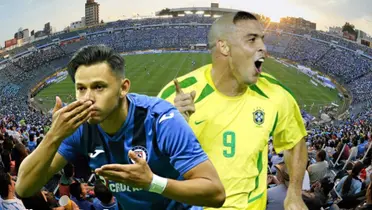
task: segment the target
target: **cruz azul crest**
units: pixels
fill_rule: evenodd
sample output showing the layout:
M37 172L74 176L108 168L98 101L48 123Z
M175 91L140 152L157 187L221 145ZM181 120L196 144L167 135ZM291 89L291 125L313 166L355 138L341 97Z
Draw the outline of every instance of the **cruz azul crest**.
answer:
M135 146L135 147L131 149L138 157L143 159L147 161L145 162L148 162L148 153L146 148L141 146ZM132 163L136 163L131 159L129 158Z
M264 123L265 119L265 113L263 109L259 108L257 108L253 113L253 118L254 122L258 125L262 125Z

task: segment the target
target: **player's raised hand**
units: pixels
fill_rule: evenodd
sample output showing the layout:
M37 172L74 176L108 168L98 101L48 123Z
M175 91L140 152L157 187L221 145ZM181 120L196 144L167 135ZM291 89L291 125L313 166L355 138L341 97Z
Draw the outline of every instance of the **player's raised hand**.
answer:
M176 91L176 96L174 100L174 105L182 115L183 115L187 122L188 122L190 117L195 111L195 106L194 101L196 93L197 92L193 91L189 93L184 93L180 86L178 82L175 78L174 83Z
M58 139L62 140L70 135L83 123L89 119L89 115L92 107L92 102L89 100L82 100L76 101L62 108L62 103L61 99L57 96L55 105L53 110L52 123L51 127L49 131L53 135Z
M145 159L141 158L132 151L130 151L128 155L130 159L134 161L134 164L111 164L105 165L100 168L95 170L96 173L101 176L108 180L111 180L116 182L125 184L135 188L139 188L148 189L152 181L153 174L150 168Z

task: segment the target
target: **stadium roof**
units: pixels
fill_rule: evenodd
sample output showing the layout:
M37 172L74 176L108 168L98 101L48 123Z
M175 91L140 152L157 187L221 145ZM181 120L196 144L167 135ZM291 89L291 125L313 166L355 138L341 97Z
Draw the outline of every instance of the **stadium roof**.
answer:
M240 10L223 8L213 7L185 7L183 8L175 8L171 9L167 8L160 11L156 12L156 16L169 15L177 16L179 14L188 14L185 12L190 12L194 14L195 14L198 12L204 12L204 14L208 14L221 15L226 13L230 13L239 11Z

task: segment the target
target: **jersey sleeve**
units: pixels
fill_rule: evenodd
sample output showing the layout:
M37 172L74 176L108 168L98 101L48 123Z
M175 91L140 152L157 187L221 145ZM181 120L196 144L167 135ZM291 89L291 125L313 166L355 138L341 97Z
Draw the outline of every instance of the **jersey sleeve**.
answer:
M169 102L173 105L174 105L174 100L176 95L175 92L175 86L173 82L174 81L171 81L161 90L157 96L158 97Z
M301 139L307 135L303 120L297 103L293 96L287 91L283 90L283 96L278 104L278 110L274 126L273 135L273 141L274 147L276 152L279 153L284 150L292 149Z
M68 162L72 162L76 157L77 153L81 153L80 145L80 140L82 136L82 126L80 126L72 135L68 137L64 140L63 141L58 150L58 153L65 158Z
M159 149L162 153L170 158L170 162L177 171L182 175L183 175L191 169L203 162L209 159L206 154L202 149L201 146L192 130L184 119L182 115L174 108L159 117L157 123L158 143Z

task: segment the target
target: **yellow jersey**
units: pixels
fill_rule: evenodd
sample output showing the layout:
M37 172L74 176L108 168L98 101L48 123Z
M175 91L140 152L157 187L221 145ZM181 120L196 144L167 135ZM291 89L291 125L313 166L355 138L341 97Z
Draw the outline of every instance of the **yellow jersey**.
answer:
M240 210L251 209L265 209L267 198L266 194L267 188L268 148L269 137L273 135L273 146L278 153L293 147L307 134L303 122L298 105L290 92L269 74L262 73L255 85L251 85L243 95L235 97L225 96L216 89L211 78L211 71L212 65L206 65L190 73L178 78L180 86L185 93L196 90L195 102L195 113L190 116L189 123L197 137L202 147L209 157L216 169L225 188L226 194L226 200L222 209ZM157 96L174 104L175 87L172 80Z

